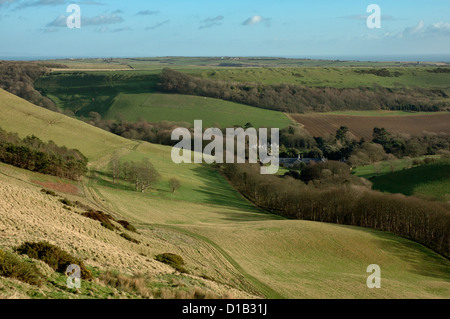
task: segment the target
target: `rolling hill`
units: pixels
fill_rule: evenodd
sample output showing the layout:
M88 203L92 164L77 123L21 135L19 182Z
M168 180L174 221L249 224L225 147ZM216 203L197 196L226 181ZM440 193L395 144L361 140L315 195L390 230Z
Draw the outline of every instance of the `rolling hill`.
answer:
M78 200L121 218L128 220L138 228L139 234L135 235L142 243L137 245L127 241L71 211L67 212L55 199L47 197L40 192L42 182L50 186L67 182L0 165L0 248L9 249L24 240L48 240L61 246L85 260L86 264L97 269L116 269L133 275L147 268L154 281L167 282L167 276L202 287L220 295L229 290L233 297L248 298L260 297L279 298L450 298L450 262L421 245L391 234L367 229L296 220L287 220L255 208L242 198L215 169L200 164L176 165L170 159L170 147L126 140L76 120L35 106L0 89L0 127L24 136L34 134L44 140L53 139L57 144L78 149L90 159L90 174L77 185L80 193L62 192L63 188L55 189L59 194L71 200ZM112 184L106 168L110 155L117 152L123 160L137 160L147 156L162 176L162 181L146 193L139 193L123 184ZM172 274L169 267L153 261L153 255L166 252L176 253L184 258L190 275ZM366 267L371 264L379 264L382 270L382 289L368 289ZM181 182L181 187L175 195L168 191L167 180L176 176ZM0 283L10 291L30 289L0 278Z
M187 95L155 93L125 94L120 93L114 100L105 117L107 119L111 119L124 118L129 121L133 122L143 119L149 122L159 122L169 120L175 122L186 122L192 125L196 119L202 119L204 127L232 127L235 125L245 126L249 122L256 128L263 127L272 127L283 128L288 126L292 123L283 113L249 106L217 99Z
M92 72L56 73L40 78L35 84L36 88L54 101L61 109L73 111L77 116L89 116L89 112L94 111L102 115L104 119L124 119L130 121L141 119L151 122L158 122L165 121L193 123L195 119L202 119L205 125L211 126L230 127L250 123L256 127L273 127L284 128L292 122L282 113L218 99L174 94L164 94L156 92L157 78L158 71L133 71L133 73L122 71L102 72Z

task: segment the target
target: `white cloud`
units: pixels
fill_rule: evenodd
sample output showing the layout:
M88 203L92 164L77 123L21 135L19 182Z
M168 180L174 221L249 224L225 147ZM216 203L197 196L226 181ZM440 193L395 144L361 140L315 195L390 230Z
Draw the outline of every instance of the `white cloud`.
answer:
M405 28L403 32L400 35L400 37L450 37L450 23L446 22L441 22L443 21L426 26L422 19L416 26L410 27Z
M450 23L440 21L442 22L432 24L432 25L428 27L428 32L431 33L435 33L442 36L450 36Z
M81 27L88 26L102 26L106 25L120 23L124 20L119 16L115 14L108 14L106 15L101 15L89 18L89 17L84 18L82 15L81 20ZM51 31L56 31L52 28L61 27L67 27L67 17L64 15L59 15L56 19L46 25L46 27L51 29Z
M402 34L402 36L413 36L418 35L423 33L425 29L425 25L423 20L421 20L416 26L410 27L405 28Z
M261 23L261 22L265 22L268 27L270 24L270 19L266 18L263 18L263 17L259 15L255 15L245 20L242 24L242 25L249 26L255 25Z

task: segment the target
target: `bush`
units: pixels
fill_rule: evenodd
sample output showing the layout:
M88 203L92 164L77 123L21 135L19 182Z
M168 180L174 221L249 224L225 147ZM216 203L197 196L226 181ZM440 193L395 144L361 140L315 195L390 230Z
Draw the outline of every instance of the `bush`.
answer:
M100 221L101 225L106 228L112 231L113 231L117 228L110 221L114 219L111 216L104 213L100 211L95 211L91 210L82 214L82 216L98 221Z
M34 285L41 286L43 282L43 276L34 264L20 260L14 253L7 252L0 250L0 276L16 279L29 284Z
M126 229L126 230L137 233L137 232L136 228L127 221L123 220L118 220L120 221L116 221L121 225Z
M45 194L53 196L57 196L57 195L54 191L43 189L40 191Z
M129 241L134 243L138 244L141 243L137 240L133 238L127 234L126 233L122 233L120 236Z
M68 253L58 247L53 245L46 242L41 242L35 243L25 242L15 250L19 253L27 255L31 258L43 261L56 271L64 274L68 266L72 264L80 266L81 271L81 275L82 279L89 280L93 278L92 274L86 267L82 261L72 256Z
M72 202L65 198L63 199L58 200L63 204L67 206L72 207L74 206Z
M173 267L175 269L182 273L187 273L187 270L183 267L185 263L182 257L178 255L170 253L163 253L165 254L160 254L156 256L156 260L169 265Z

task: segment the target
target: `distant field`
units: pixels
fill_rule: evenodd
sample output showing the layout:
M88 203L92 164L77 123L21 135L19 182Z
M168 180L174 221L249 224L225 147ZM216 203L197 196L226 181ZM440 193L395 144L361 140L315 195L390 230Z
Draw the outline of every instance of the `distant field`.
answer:
M393 75L388 77L371 74L361 74L357 72L368 70L367 68L331 67L310 67L294 68L236 68L205 70L200 69L190 70L186 70L186 72L200 77L218 80L245 82L257 82L265 84L277 84L288 83L311 87L328 87L347 88L370 87L376 84L384 87L395 88L400 88L404 87L412 89L419 87L424 88L437 88L445 90L449 95L450 83L450 73L434 73L429 71L434 69L429 67L393 68L386 68ZM395 77L393 74L399 74Z
M141 58L127 58L101 59L97 58L91 59L76 59L50 60L53 62L64 64L70 68L85 69L116 69L120 67L124 68L131 67L137 70L149 70L164 67L205 68L239 68L262 67L273 67L277 68L284 67L412 67L416 67L418 63L410 62L388 61L384 62L366 61L336 60L310 59L293 59L270 57L143 57ZM446 63L422 62L420 66L446 66Z
M430 158L435 160L439 160L440 156L438 155L428 155L430 156L425 156L414 158L410 158L396 159L389 163L389 162L385 161L373 164L362 166L357 167L352 170L352 173L359 177L363 177L367 179L374 177L378 175L383 175L392 173L392 167L395 172L410 168L414 159L420 160L424 160L426 158Z
M447 161L423 165L409 169L381 175L376 177L371 180L373 183L373 189L391 193L401 193L405 195L422 195L444 201L450 201L450 161Z
M41 78L35 84L36 88L50 98L60 107L65 110L71 110L78 116L89 116L89 112L94 111L100 113L104 118L111 119L125 118L130 121L144 119L150 122L168 121L193 123L194 119L202 119L205 125L211 126L217 124L223 127L238 125L243 126L249 122L256 127L276 127L283 128L292 123L283 113L216 99L193 96L155 93L158 73L154 71L118 71L110 72L100 71L98 72L78 72L56 73Z
M400 115L396 112L394 116L387 116L386 113L378 116L373 113L368 116L350 115L351 111L349 115L325 114L298 114L289 116L302 125L309 131L312 136L324 136L330 134L335 134L337 129L346 125L357 138L363 138L367 140L371 140L374 127L384 128L390 132L395 133L405 133L413 135L420 135L425 132L442 133L450 134L450 113L430 113L426 114L422 113L415 115Z
M114 119L122 117L130 121L136 121L139 119L144 119L150 122L158 122L166 120L176 122L189 122L192 126L195 120L203 120L204 127L210 127L218 125L223 128L238 125L243 126L247 123L251 123L255 127L269 127L284 128L292 123L283 113L274 111L257 108L241 104L211 98L173 94L152 93L130 94L125 94L121 93L114 100L112 105L106 115L106 119Z

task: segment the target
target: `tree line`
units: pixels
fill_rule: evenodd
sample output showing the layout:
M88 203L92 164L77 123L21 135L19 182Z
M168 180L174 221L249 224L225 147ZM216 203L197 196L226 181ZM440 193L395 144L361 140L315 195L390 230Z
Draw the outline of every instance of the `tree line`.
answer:
M398 194L384 194L370 189L370 183L366 180L355 178L349 178L350 174L349 168L346 164L329 162L324 164L313 165L302 173L303 181L287 176L260 175L258 165L249 165L223 164L221 169L233 186L256 205L261 208L289 218L358 226L389 232L408 238L423 244L448 258L450 254L450 246L448 230L450 229L450 206L445 203L427 201Z
M170 69L164 68L159 78L158 87L159 91L210 97L241 103L262 108L292 113L323 112L339 110L375 110L382 109L436 112L450 105L448 103L441 101L443 97L449 97L441 90L430 90L426 89L416 90L410 90L402 88L390 89L375 84L371 87L347 88L317 87L307 87L291 84L264 85L260 83L246 83L227 81L217 81L197 77Z
M88 160L79 150L73 149L69 149L64 146L57 146L52 140L46 143L33 135L22 139L15 133L9 133L0 128L0 161L17 167L45 174L73 180L79 180L87 171L87 166Z
M280 158L295 158L302 152L304 157L315 158L325 157L332 160L348 160L355 166L364 165L384 160L407 157L416 157L426 155L435 155L442 151L450 152L450 136L446 134L424 134L420 136L413 136L390 133L383 128L374 128L372 140L357 139L350 131L348 127L342 126L332 135L321 137L312 137L307 130L298 126L289 126L280 130ZM152 143L174 146L178 141L172 141L171 134L174 129L180 127L190 128L191 123L178 123L165 121L152 123L142 120L136 122L109 120L103 120L98 112L90 112L90 117L83 120L88 123L120 136L131 139L143 140ZM243 128L251 127L251 123L247 123Z
M42 76L49 73L51 67L63 68L67 68L67 66L54 63L23 62L13 61L0 61L0 88L5 90L34 104L51 110L59 112L59 109L52 100L44 96L34 88L34 82Z

